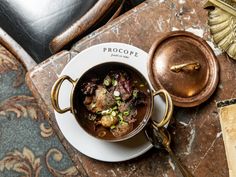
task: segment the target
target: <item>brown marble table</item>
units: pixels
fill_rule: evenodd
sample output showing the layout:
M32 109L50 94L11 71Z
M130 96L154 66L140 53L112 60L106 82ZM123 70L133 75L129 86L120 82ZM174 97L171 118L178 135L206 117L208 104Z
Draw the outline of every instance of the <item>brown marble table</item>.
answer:
M147 1L100 29L89 35L80 41L69 51L64 51L55 55L28 72L27 77L27 82L45 114L48 118L56 133L83 177L87 176L92 177L110 177L114 176L131 177L137 177L141 176L146 177L173 177L175 176L180 177L181 175L178 169L173 163L167 153L163 150L159 150L153 149L139 157L125 162L117 163L107 163L94 160L83 155L71 146L64 137L56 124L52 106L50 100L50 91L53 84L64 67L76 53L92 45L105 42L122 42L134 45L148 52L153 41L165 32L175 30L186 30L196 32L206 40L209 40L209 34L207 30L207 11L202 8L203 2L199 0L148 0ZM201 105L193 108L175 108L173 116L173 120L169 128L171 132L173 141L172 146L182 163L192 171L196 177L228 177L228 170L219 119L216 106L216 101L232 98L236 96L234 85L236 85L236 73L235 71L236 63L222 54L218 58L221 70L220 78L220 82L217 89L213 95L208 101Z

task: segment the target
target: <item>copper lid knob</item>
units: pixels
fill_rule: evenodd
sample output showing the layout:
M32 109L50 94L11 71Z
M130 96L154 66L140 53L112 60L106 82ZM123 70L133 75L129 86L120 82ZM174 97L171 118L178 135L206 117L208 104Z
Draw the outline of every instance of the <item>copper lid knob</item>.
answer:
M170 68L171 70L172 71L177 73L181 71L194 71L199 70L201 65L199 64L201 63L195 62L190 62L192 63L188 63L177 65L170 66L172 67Z

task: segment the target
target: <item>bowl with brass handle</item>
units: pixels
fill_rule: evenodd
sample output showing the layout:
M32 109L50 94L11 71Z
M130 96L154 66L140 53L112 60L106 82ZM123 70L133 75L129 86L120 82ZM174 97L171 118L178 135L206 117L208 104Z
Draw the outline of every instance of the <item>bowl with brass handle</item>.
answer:
M62 114L69 111L72 113L79 124L88 134L96 138L107 141L112 142L122 141L130 138L139 133L145 126L152 114L154 107L154 97L160 95L165 99L166 105L165 112L163 118L157 125L161 127L166 125L170 120L173 109L172 101L170 95L164 90L154 91L142 73L132 66L123 62L111 61L98 64L83 72L80 78L74 79L67 75L61 76L54 84L51 91L51 99L53 107L57 112ZM65 81L71 82L72 88L70 98L70 107L66 108L60 108L58 99L61 85Z

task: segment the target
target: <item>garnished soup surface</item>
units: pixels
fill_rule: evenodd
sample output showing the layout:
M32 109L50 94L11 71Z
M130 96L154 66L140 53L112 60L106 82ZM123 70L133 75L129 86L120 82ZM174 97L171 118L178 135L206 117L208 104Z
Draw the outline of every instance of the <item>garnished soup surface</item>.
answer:
M115 68L111 69L99 70L103 68L97 67L99 68L93 68L93 72L87 72L80 83L79 89L80 95L78 99L82 99L79 105L78 113L80 118L84 120L81 121L82 126L95 136L106 139L114 138L118 138L127 134L137 127L142 120L146 113L146 107L148 103L147 97L150 92L148 85L142 75L135 72L130 68L120 69Z

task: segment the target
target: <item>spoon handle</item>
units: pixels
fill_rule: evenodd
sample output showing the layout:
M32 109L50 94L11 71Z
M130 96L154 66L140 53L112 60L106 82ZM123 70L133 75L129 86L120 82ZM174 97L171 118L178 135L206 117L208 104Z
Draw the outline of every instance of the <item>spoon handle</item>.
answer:
M173 152L170 147L166 147L166 149L171 157L174 161L176 165L177 165L181 172L183 176L184 177L194 177L187 169L187 168L183 166L176 156Z

